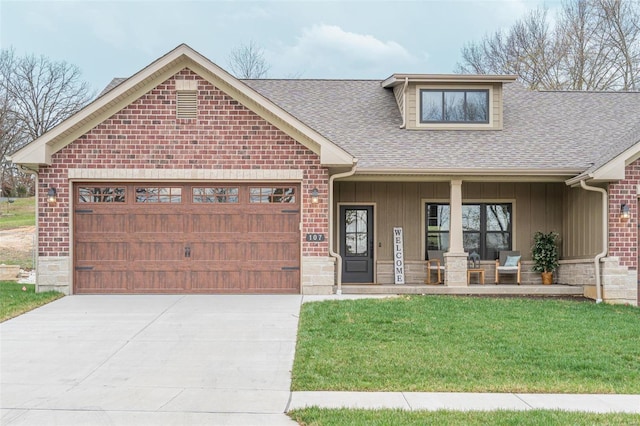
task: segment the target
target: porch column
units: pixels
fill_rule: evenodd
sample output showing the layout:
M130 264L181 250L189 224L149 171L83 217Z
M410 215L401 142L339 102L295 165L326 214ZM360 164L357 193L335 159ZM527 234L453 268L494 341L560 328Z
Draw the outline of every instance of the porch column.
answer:
M463 240L462 217L462 180L451 180L450 185L450 231L449 251L444 254L445 258L445 286L468 286L467 281L467 255L464 251Z

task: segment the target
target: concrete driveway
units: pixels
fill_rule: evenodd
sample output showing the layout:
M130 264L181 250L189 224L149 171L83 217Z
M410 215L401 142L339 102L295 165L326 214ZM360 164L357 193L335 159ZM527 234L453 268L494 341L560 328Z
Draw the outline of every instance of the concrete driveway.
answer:
M19 317L0 324L0 365L1 370L0 405L3 425L160 425L164 424L295 425L284 413L290 397L290 373L293 361L299 312L302 296L137 295L133 296L69 296Z

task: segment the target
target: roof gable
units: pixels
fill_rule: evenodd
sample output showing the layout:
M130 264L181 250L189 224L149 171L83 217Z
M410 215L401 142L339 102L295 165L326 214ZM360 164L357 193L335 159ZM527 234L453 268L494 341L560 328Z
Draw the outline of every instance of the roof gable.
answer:
M36 168L42 165L51 164L52 155L78 138L115 113L133 102L158 85L183 69L188 68L217 87L224 92L320 156L321 164L325 166L351 166L355 159L347 152L278 106L231 75L185 44L182 44L131 77L121 82L112 89L104 92L90 104L51 130L18 151L11 158L14 163Z

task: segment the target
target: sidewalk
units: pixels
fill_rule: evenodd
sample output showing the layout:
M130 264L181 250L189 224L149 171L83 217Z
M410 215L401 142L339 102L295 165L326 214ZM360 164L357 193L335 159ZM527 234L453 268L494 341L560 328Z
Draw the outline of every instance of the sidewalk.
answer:
M597 413L620 412L640 414L640 395L588 394L528 394L506 393L451 393L429 392L293 392L286 411L313 406L324 408L396 409L415 411L420 410L452 410L473 411L551 409L571 411L581 411Z

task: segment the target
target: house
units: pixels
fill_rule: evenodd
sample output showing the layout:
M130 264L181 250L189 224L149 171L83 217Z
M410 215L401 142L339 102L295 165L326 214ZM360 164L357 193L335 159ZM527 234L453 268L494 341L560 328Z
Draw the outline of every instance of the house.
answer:
M467 289L467 255L477 251L490 283L495 273L494 260L500 250L520 250L522 257L522 284L539 284L539 274L532 273L530 248L535 231L557 231L561 236L561 263L555 283L577 287L581 294L615 303L638 303L637 213L640 182L640 93L526 91L513 76L395 74L384 80L238 80L186 45L180 45L128 79L118 80L88 106L13 155L12 161L37 175L38 223L37 289L56 289L68 293L333 293L349 283L374 284L369 290L394 283L394 228L403 228L403 269L406 286L425 288L427 249L447 250L445 280L439 288Z

